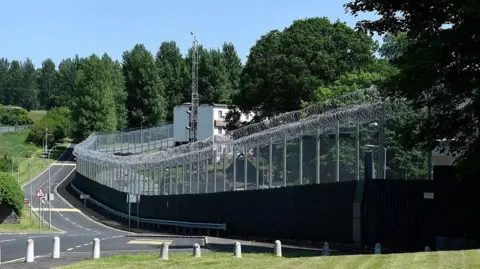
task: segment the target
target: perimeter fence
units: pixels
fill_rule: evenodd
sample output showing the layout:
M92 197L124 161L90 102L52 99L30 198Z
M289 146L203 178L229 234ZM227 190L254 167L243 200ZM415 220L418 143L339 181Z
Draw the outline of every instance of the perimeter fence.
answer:
M365 153L371 152L374 159L376 178L385 178L393 170L388 167L387 160L388 143L385 142L385 122L405 103L401 100L382 99L375 88L368 88L299 110L283 114L257 124L253 124L230 132L225 136L215 136L205 140L173 148L173 124L136 131L107 134L96 132L75 147L74 154L77 158L77 172L101 184L126 193L137 195L165 195L209 193L242 190L268 189L288 186L357 180L363 178ZM119 152L143 153L126 156L119 156ZM404 175L409 175L406 167Z

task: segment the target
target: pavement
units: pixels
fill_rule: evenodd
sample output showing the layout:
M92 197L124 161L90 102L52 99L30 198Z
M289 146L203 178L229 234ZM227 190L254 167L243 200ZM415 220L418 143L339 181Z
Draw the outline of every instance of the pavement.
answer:
M70 145L63 155L46 170L29 182L22 186L25 196L29 199L33 195L32 205L34 210L38 209L40 201L35 195L40 187L46 194L48 190L48 181L50 177L50 189L55 199L50 202L51 218L52 226L62 231L54 233L42 232L30 234L0 234L0 245L2 268L51 268L59 263L63 265L91 257L92 242L94 238L100 238L102 255L156 251L164 241L172 241L172 247L187 250L195 243L203 241L197 238L170 238L166 237L153 239L125 237L128 233L131 237L133 233L109 227L92 219L73 206L58 193L56 189L69 175L75 171L75 164L72 153L73 145ZM26 241L30 238L34 240L34 254L37 258L35 263L31 264L24 263L26 248ZM56 235L60 238L60 245L61 257L66 257L59 260L54 260L50 258L53 247L53 239ZM48 205L44 204L45 210L42 214L47 226L49 221Z

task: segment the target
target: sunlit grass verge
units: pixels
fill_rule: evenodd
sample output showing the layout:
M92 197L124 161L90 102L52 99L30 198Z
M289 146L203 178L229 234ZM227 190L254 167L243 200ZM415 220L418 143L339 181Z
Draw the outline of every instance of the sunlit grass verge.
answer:
M468 251L432 252L409 253L405 254L375 255L361 255L293 258L281 258L266 254L244 254L242 258L234 258L231 253L218 253L214 252L206 253L200 258L193 258L190 253L171 253L168 261L161 260L158 253L116 256L81 262L59 268L71 269L78 268L140 268L144 269L151 268L192 268L199 269L206 268L210 269L215 268L236 268L240 269L251 268L257 269L264 268L313 268L318 269L353 268L351 269L364 268L372 269L381 268L396 268L400 269L423 268L480 268L480 250L470 250Z
M48 225L43 223L41 228L39 231L39 221L38 217L34 214L32 214L32 218L30 220L30 208L26 205L22 211L22 215L20 218L20 224L0 224L0 233L17 233L21 232L24 233L35 233L40 231L43 232L48 231ZM57 230L52 227L52 231L59 231Z

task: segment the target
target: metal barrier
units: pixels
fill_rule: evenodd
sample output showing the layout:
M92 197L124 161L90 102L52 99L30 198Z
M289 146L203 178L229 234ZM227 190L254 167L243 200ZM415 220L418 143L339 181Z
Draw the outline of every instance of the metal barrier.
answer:
M118 216L124 218L129 219L133 221L137 221L142 223L151 224L163 225L180 227L191 228L207 229L216 230L221 230L226 231L226 224L208 223L200 223L188 222L176 221L162 220L152 219L140 218L119 212L112 209L104 205L92 198L87 198L90 202L110 213ZM70 183L73 190L79 195L84 194L72 184L73 183Z

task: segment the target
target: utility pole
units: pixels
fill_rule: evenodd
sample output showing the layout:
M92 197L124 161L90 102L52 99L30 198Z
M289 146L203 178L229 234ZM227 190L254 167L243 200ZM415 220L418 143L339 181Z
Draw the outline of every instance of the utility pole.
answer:
M198 109L199 105L198 82L198 68L199 62L198 43L195 32L192 31L191 34L194 39L193 43L192 58L192 85L191 102L190 119L189 126L186 128L190 130L189 142L192 143L197 141L197 137Z

